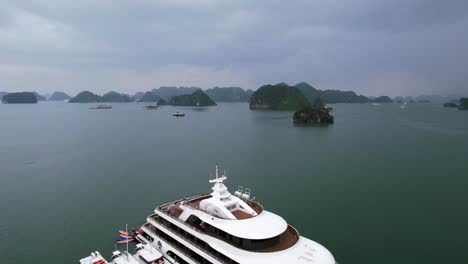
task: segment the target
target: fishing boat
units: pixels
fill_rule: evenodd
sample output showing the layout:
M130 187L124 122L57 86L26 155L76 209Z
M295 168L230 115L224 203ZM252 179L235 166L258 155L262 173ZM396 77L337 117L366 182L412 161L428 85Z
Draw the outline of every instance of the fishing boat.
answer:
M110 105L99 105L97 106L89 108L92 109L100 109L98 110L107 109L112 109L112 106Z
M148 110L156 110L160 108L160 106L158 105L145 105L144 108Z
M184 117L185 115L185 113L181 112L177 112L173 113L173 116L180 117Z

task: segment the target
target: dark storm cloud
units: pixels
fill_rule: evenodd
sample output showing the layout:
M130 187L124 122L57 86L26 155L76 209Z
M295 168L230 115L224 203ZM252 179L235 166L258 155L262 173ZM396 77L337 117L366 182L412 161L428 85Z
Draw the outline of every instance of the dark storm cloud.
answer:
M109 90L136 91L160 85L197 85L205 87L217 85L238 85L253 89L264 83L285 81L291 83L305 80L324 89L350 89L371 95L383 94L450 93L468 92L466 69L468 65L466 28L468 24L468 1L447 1L414 0L410 1L335 1L331 0L309 1L228 1L203 0L81 1L42 0L1 2L0 22L0 90L21 90L33 86L39 90L61 89L75 92L87 88L101 92Z

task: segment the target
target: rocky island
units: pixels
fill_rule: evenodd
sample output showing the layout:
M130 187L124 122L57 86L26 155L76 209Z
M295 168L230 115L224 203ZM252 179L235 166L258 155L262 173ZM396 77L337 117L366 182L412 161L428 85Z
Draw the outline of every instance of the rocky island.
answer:
M334 116L330 115L331 109L327 108L323 103L320 98L317 98L315 102L310 106L303 108L295 112L293 116L293 122L296 124L334 124Z
M67 94L63 92L55 92L49 97L48 101L62 101L69 100L71 97Z
M297 87L291 86L285 83L281 83L274 85L264 85L254 92L250 100L250 110L291 110L293 111L304 108L310 105L309 101L307 99L301 91Z
M215 106L216 104L213 100L200 89L189 95L183 95L175 96L171 98L170 103L171 105L182 106Z
M2 98L2 103L7 104L33 104L38 102L38 98L35 94L34 92L18 92L16 93L11 93L5 94Z

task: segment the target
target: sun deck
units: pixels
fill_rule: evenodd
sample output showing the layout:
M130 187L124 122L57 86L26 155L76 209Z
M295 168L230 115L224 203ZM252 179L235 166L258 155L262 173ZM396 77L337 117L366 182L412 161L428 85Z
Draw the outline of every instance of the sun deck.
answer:
M191 207L195 209L200 210L200 204L203 200L208 199L212 197L211 195L202 195L204 196L199 196L193 199L189 198L181 204ZM257 214L257 215L261 214L263 210L263 206L256 202L252 200L245 200L245 201ZM231 211L231 213L238 219L236 220L241 220L250 218L255 217L240 210ZM178 203L179 205L182 203Z

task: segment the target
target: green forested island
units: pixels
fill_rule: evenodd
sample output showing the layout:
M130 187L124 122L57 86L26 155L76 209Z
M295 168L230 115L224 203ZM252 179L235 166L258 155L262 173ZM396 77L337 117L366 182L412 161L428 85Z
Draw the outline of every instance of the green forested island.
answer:
M326 107L323 103L320 98L317 98L314 103L310 106L301 109L295 112L293 116L293 122L296 124L334 124L334 117L330 113L331 109Z
M461 98L460 101L460 107L458 107L462 110L468 110L468 98Z
M34 92L19 92L15 93L10 93L3 95L2 99L2 103L7 104L33 104L38 102L38 98Z
M201 90L196 90L196 91L189 95L183 95L175 96L171 98L170 103L171 105L182 106L213 106L217 104L207 95L200 89Z
M253 94L250 101L250 109L255 110L261 109L268 110L297 110L309 106L310 104L306 97L304 95L297 87L291 86L285 83L281 83L274 85L265 85L261 87L256 91Z

